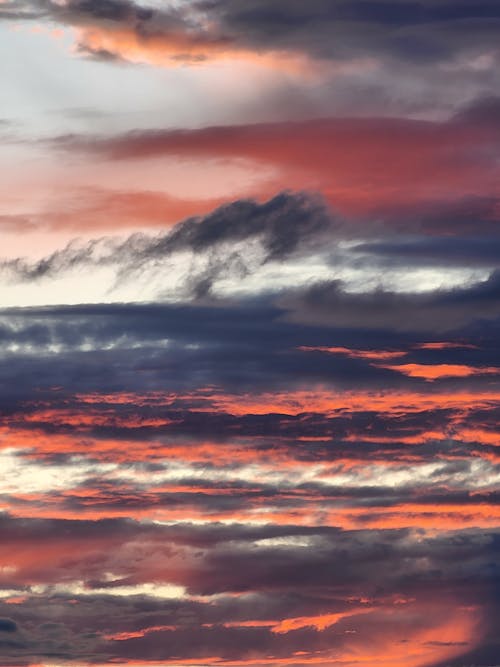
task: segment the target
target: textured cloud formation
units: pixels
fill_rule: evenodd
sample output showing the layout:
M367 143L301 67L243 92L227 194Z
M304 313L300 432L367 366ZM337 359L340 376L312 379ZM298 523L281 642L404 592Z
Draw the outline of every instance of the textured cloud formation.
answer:
M396 241L410 243L418 234L449 237L459 233L464 238L451 241L449 252L443 240L441 251L429 249L420 254L449 256L448 263L471 261L472 249L464 261L456 244L483 243L476 253L476 264L484 264L493 253L499 215L498 168L497 156L500 135L497 98L485 98L445 121L419 121L406 118L344 118L212 127L193 130L136 130L128 133L102 136L70 135L43 143L54 166L49 167L49 180L61 181L58 189L46 186L46 168L35 167L35 174L20 172L18 186L2 188L3 202L0 229L12 234L18 229L30 233L49 231L54 234L97 236L100 229L107 233L140 228L160 228L194 214L207 215L220 204L251 198L263 201L273 198L278 191L320 191L336 216L348 217L351 236L371 237L394 232L408 237ZM28 200L22 196L26 188L33 194Z
M140 50L156 52L170 58L182 60L201 59L220 53L229 53L240 50L278 52L288 51L302 53L321 59L345 59L362 55L421 63L447 60L461 53L472 57L496 48L496 30L500 15L497 3L492 0L478 3L467 0L458 3L444 0L437 3L428 1L369 2L316 0L305 5L301 1L277 0L271 7L262 0L238 0L229 4L216 0L200 0L190 3L165 3L159 7L146 3L140 5L128 0L67 0L63 2L44 0L28 3L15 0L3 3L2 16L9 19L42 16L83 29L81 48L102 56L133 57Z
M98 139L71 137L61 138L55 146L79 154L84 153L112 160L116 163L169 157L202 160L223 160L233 164L242 159L273 168L275 173L259 188L265 192L279 185L320 190L335 208L359 217L368 216L371 226L377 218L408 227L408 232L421 229L443 231L455 230L458 225L470 234L479 230L495 234L495 229L491 222L498 220L498 164L496 158L500 137L498 102L496 98L476 103L446 122L425 122L406 119L367 118L363 119L333 118L311 121L208 128L192 131L162 131L132 132L125 135Z
M440 228L424 228L408 236L414 221L401 219L389 238L383 224L369 226L366 221L350 220L335 213L320 196L302 193L282 192L266 202L240 200L220 207L206 216L186 219L161 234L136 233L124 240L106 236L86 242L72 241L64 248L35 261L20 258L4 260L1 265L2 274L12 282L31 283L63 277L73 270L108 268L116 272L116 287L123 286L140 276L158 276L163 296L176 300L181 296L199 298L218 292L236 276L239 281L235 286L255 292L278 291L294 285L297 295L283 294L284 303L303 301L313 319L336 301L335 316L338 325L343 321L356 323L369 311L372 325L379 326L374 310L386 325L384 310L398 322L398 312L415 306L422 314L424 324L431 312L444 308L447 320L435 326L453 328L462 323L461 306L456 297L471 290L474 300L475 317L495 317L498 258L498 240L494 227L486 238L469 237L466 232L449 240L448 221ZM437 278L429 277L429 286L411 291L405 285L405 277L411 268L415 273L435 270ZM369 287L370 281L381 271L392 272L392 283L379 283L378 292ZM442 292L432 292L433 281L442 280ZM168 282L173 265L177 278L173 286ZM458 284L449 284L450 298L445 293L445 281L450 279ZM265 282L268 270L275 278L275 285ZM301 279L300 272L309 264L308 273ZM354 284L356 295L342 294L352 289Z
M1 651L5 664L28 665L50 661L103 665L135 661L139 664L359 664L360 656L375 665L475 664L485 665L498 650L496 632L500 460L497 429L500 394L498 276L496 257L486 244L456 235L446 256L443 231L412 238L375 232L377 240L355 241L348 221L334 216L319 197L284 192L263 203L242 199L203 217L189 219L158 235L135 234L124 241L106 239L70 246L35 263L8 259L2 269L18 280L43 283L78 266L86 270L113 265L122 281L187 251L206 263L191 265L175 302L14 308L2 310L0 332L0 463L7 474L1 486L0 613ZM350 290L338 280L265 288L235 298L207 297L221 275L240 280L269 263L277 275L291 264L323 256L328 263L345 241L347 253L374 264L387 254L400 263L415 262L489 267L488 278L458 287L423 291ZM52 611L48 622L42 610L49 599Z
M308 118L336 114L430 117L446 117L466 102L497 94L499 89L497 35L499 17L497 3L465 1L458 3L447 0L432 1L356 2L352 0L301 2L275 1L271 9L265 1L209 2L135 2L116 0L102 2L39 0L11 0L1 3L0 16L6 24L62 31L73 41L75 55L106 68L122 64L150 65L178 70L188 65L201 69L228 70L223 95L233 97L235 84L250 77L249 86L259 88L255 99L241 86L242 112L252 122L256 119Z
M419 603L398 593L406 588L395 573L386 578L390 563L404 553L409 562L418 557L413 551L411 536L399 531L382 532L375 540L364 532L341 535L335 531L325 531L314 539L318 553L316 564L319 569L328 568L328 559L340 575L346 568L341 567L341 552L347 538L365 546L368 558L364 564L368 581L371 569L384 562L381 575L386 587L385 593L369 597L345 597L346 585L339 576L332 577L328 588L320 592L307 574L309 569L303 559L304 547L293 546L293 540L310 541L309 532L287 533L291 543L287 547L284 534L276 539L283 539L282 546L271 546L274 530L264 529L238 534L238 527L234 526L233 539L228 543L224 531L188 530L192 534L200 532L196 547L199 554L212 549L230 547L224 560L227 565L235 559L240 566L250 566L249 577L253 580L251 592L234 597L230 595L204 596L173 601L91 594L74 606L61 591L58 600L59 609L66 614L65 622L52 621L48 638L44 632L50 627L35 627L24 635L24 644L17 658L34 649L43 653L51 645L55 655L63 659L75 654L98 662L101 650L115 660L132 655L173 663L178 653L209 662L223 660L237 664L250 658L256 642L277 654L276 659L285 659L291 647L298 650L295 659L308 661L308 655L328 661L335 655L355 656L361 645L360 634L373 642L374 659L382 664L389 651L397 659L403 659L410 643L416 659L431 655L455 655L473 644L472 634L476 624L472 610L459 609L451 613L451 621L459 632L465 629L467 640L461 641L440 615L450 601L448 595L438 587L434 595ZM294 595L275 596L276 587L269 588L265 581L254 577L259 570L251 542L256 543L260 558L270 558L274 563L273 572L278 573L288 562L287 575L281 574L278 587L300 582L307 576ZM188 561L192 546L184 541L182 532L156 529L143 536L148 547L156 549L150 538L168 539L171 545L169 556L172 560L179 549ZM25 626L30 627L40 614L40 600L33 596L29 603L23 603L20 613ZM389 639L375 639L385 623L395 623L394 639L403 632L406 646L390 648ZM426 545L436 566L452 554L442 543L432 541ZM468 563L473 549L478 548L477 536L471 533L454 555ZM90 610L94 611L94 621L83 637L79 631ZM120 532L120 526L108 524L107 528L117 537ZM440 626L442 644L432 628L432 622ZM45 532L50 545L50 530L33 526L37 532ZM71 639L76 651L71 655L66 647ZM101 537L87 534L96 547ZM481 549L479 558L488 557L488 549ZM328 589L332 596L327 604L324 595ZM309 616L294 615L308 610ZM208 567L217 565L211 558ZM382 550L387 560L380 559Z
M120 280L131 279L135 273L164 263L174 255L189 252L198 260L205 259L199 266L194 265L186 277L186 287L196 295L201 296L209 292L214 281L221 276L247 275L268 262L282 262L295 255L319 250L335 229L336 224L333 217L319 197L287 193L282 193L262 204L248 200L234 202L220 208L203 218L190 218L162 234L154 236L136 233L123 242L102 238L83 244L71 243L65 248L35 262L18 259L5 260L1 266L2 271L13 280L34 281L63 274L76 267L117 266Z
M233 0L0 0L0 38L5 74L0 173L0 661L1 667L472 667L497 667L499 657L500 479L500 152L499 3L492 0Z

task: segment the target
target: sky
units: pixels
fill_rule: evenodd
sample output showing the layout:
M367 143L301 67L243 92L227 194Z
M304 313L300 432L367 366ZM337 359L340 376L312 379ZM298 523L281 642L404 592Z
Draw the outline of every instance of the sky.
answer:
M493 0L0 0L0 666L12 667L500 667L500 2Z

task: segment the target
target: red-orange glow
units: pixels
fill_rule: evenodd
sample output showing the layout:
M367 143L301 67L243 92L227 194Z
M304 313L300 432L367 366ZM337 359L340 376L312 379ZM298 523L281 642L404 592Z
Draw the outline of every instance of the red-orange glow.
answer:
M320 412L328 414L336 412L373 411L388 413L397 413L444 408L475 409L492 407L500 402L500 391L473 391L461 390L445 393L437 391L409 392L384 390L376 391L340 391L322 386L318 386L307 390L297 390L285 392L274 392L230 394L221 393L218 388L204 388L188 394L159 394L158 392L145 395L137 395L128 393L118 394L98 394L78 395L74 397L81 403L101 403L106 404L161 405L168 406L179 400L191 401L196 399L196 412L221 411L236 415L253 414L285 413L295 415L305 412Z
M175 155L200 159L209 157L230 160L242 158L271 167L278 172L271 182L259 183L252 193L260 197L267 197L280 188L316 190L322 192L335 209L350 215L378 215L381 211L413 208L423 202L455 198L458 191L463 197L484 195L499 196L498 172L489 165L487 171L481 163L463 157L496 137L496 129L469 125L430 123L389 119L337 119L309 122L270 124L201 129L190 132L171 132L153 141L139 137L109 147L111 157L133 159L163 155Z
M312 500L301 506L285 509L271 503L266 505L254 503L245 509L223 510L200 509L198 505L185 501L184 507L168 508L162 507L154 502L138 508L112 504L101 506L100 501L84 503L76 510L68 509L58 501L51 503L49 498L43 496L43 504L27 504L20 507L16 504L5 503L5 509L15 516L26 516L27 511L31 517L98 520L106 517L115 518L126 517L138 520L145 519L170 523L183 522L209 523L213 522L303 526L323 526L339 527L347 530L364 528L377 529L416 527L430 529L455 530L468 527L488 528L497 526L500 519L500 508L493 503L482 502L468 505L454 504L429 504L414 502L402 502L389 507L373 505L368 510L364 508L344 506L332 508L326 503ZM17 565L32 557L22 552L18 556L0 546L0 562L10 564L15 556ZM93 545L87 546L91 552Z
M448 342L429 342L418 344L414 346L417 349L444 350L447 349L479 349L476 345L466 343Z
M473 429L465 428L460 431L460 436L463 440L467 441L476 442L488 445L500 446L500 434L496 432L488 431L478 428Z
M237 430L233 431L235 440L223 443L193 442L187 448L185 442L162 440L143 442L140 447L123 447L123 441L110 438L94 439L89 432L94 425L117 426L132 428L144 426L167 428L178 422L164 418L143 418L140 409L142 405L168 406L175 401L185 401L187 407L195 399L197 412L221 412L237 416L270 413L295 416L305 413L317 413L326 417L344 416L369 411L397 421L402 416L417 415L427 410L455 410L453 419L438 428L411 429L407 434L399 426L393 433L374 434L363 427L356 429L356 420L352 420L352 427L346 432L336 433L334 427L307 437L301 434L299 440L314 442L366 442L418 444L433 440L438 442L450 439L489 445L498 445L496 433L468 420L470 410L491 409L500 403L499 392L473 392L459 391L455 393L431 392L424 393L406 392L337 392L320 387L314 390L277 393L226 395L213 390L206 390L186 395L163 395L136 396L127 394L111 396L78 396L81 407L50 409L44 406L20 418L5 417L0 432L0 448L13 448L32 458L57 453L91 456L103 461L136 461L178 458L187 462L209 462L215 459L222 466L236 463L260 463L285 466L294 464L294 452L288 448L279 446L279 439L272 451L259 448L259 437L252 438L256 446L249 447L247 442L239 444ZM47 435L41 430L32 428L37 422L72 426L75 430L72 435ZM343 454L336 463L346 465L362 456L362 452L353 448L349 456ZM113 408L118 404L130 404L134 406L134 414L127 411L125 417ZM474 456L492 457L491 452L475 450ZM409 451L400 456L409 460L415 456ZM28 430L23 428L23 421L29 426Z
M298 349L305 351L317 351L335 354L341 354L352 358L356 358L374 360L389 360L406 356L407 353L403 351L357 350L343 347L326 347L322 346L314 347L302 346Z
M369 392L338 392L324 388L319 388L309 391L295 391L284 393L243 394L238 396L224 395L215 393L211 395L211 401L216 408L236 415L253 414L285 413L295 415L305 412L321 412L327 414L367 410L383 412L388 414L447 408L455 408L465 411L472 408L491 407L500 402L500 392L482 392L460 391L451 393L435 392L430 393L377 391Z
M177 198L167 193L142 191L136 192L104 192L96 188L85 190L86 198L74 196L76 201L71 205L71 217L63 206L58 210L56 206L52 210L39 213L41 221L52 229L64 231L70 226L74 229L84 229L89 232L104 228L111 230L142 227L160 227L164 228L188 217L207 214L225 202L224 198L208 198L201 196L197 197L194 191L192 200ZM188 174L190 169L186 167Z
M12 596L14 597L7 598L2 601L6 604L10 604L15 605L22 604L28 599L27 596Z
M397 610L388 609L380 611L380 620L373 629L367 628L362 632L351 631L347 627L342 634L342 642L336 642L335 649L294 651L287 656L277 656L259 655L258 649L251 658L239 659L229 659L221 655L217 656L209 655L196 658L169 658L161 660L146 660L140 661L121 658L111 660L111 664L121 664L130 667L160 667L164 665L204 665L224 667L257 667L266 665L301 665L311 664L327 666L355 667L361 665L377 667L427 667L443 661L450 660L475 646L479 638L477 630L479 619L475 610L469 608L436 604L423 605L412 611L413 625L401 625L402 614ZM108 667L109 662L97 666L93 662L93 667Z
M76 411L69 409L40 410L31 415L26 415L23 419L27 422L36 422L57 423L72 426L86 427L87 426L119 426L127 428L134 428L151 426L156 427L177 423L173 420L156 418L146 418L138 414L134 416L118 416L112 408L108 407L100 412L96 411L92 412Z
M474 375L500 374L500 369L495 367L473 367L464 365L452 364L438 364L434 365L428 364L412 364L392 365L378 365L380 367L396 371L408 376L422 378L431 381L441 378L448 377L468 377Z
M145 636L151 633L166 631L174 631L177 629L176 626L168 625L164 625L160 626L154 626L135 631L117 633L109 635L103 635L104 640L121 641L126 641L126 640Z
M280 620L252 620L228 622L222 624L228 628L237 628L241 627L250 628L270 628L271 632L278 634L286 634L294 630L308 627L316 629L318 631L322 631L344 619L371 612L372 608L366 607L338 613L326 614L315 616L307 616L303 617L287 618ZM213 627L215 624L204 624L204 627Z
M0 385L0 667L435 667L488 662L496 642L495 550L500 532L500 359L496 360L500 281L500 115L500 51L491 39L490 18L500 17L494 2L335 0L324 2L239 0L0 0L0 34L7 29L7 103L0 113L0 132L6 152L0 159Z
M280 52L259 52L238 48L235 43L224 39L204 38L198 34L192 37L187 32L171 32L167 34L154 33L148 34L125 28L110 30L92 26L78 31L77 40L80 47L91 52L107 51L129 62L142 63L163 67L177 66L181 63L199 66L207 62L218 62L225 61L233 63L239 61L297 74L306 77L311 76L312 66L310 59L304 55Z
M373 609L367 608L357 609L346 612L319 615L314 617L301 617L285 619L273 626L271 631L277 634L285 634L291 631L307 627L315 628L318 632L338 623L342 620L356 616L360 614L370 613Z

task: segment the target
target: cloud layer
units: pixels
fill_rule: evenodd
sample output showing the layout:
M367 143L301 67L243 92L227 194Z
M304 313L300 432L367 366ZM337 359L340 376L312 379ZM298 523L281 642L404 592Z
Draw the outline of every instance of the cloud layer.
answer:
M4 65L0 197L0 660L1 667L308 667L497 667L499 658L500 445L500 132L499 3L491 0L272 0L175 0L0 0L0 56Z

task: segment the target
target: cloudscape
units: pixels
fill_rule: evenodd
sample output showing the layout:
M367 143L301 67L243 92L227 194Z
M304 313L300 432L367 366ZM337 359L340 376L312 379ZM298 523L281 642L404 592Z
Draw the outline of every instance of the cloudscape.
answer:
M500 2L492 0L0 0L0 46L2 66L0 189L0 667L499 667L500 660Z

